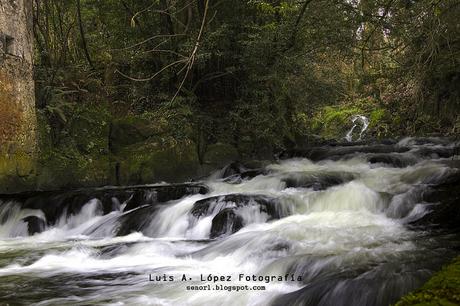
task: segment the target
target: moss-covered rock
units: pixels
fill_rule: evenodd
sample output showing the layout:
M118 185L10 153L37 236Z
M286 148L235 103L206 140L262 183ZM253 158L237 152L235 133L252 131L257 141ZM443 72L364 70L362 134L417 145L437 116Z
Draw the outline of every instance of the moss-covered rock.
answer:
M310 129L312 133L317 135L324 139L343 139L346 133L353 125L351 119L353 116L358 114L366 116L369 120L369 125L364 137L381 138L390 136L392 132L391 130L393 118L391 116L388 111L383 108L377 103L369 98L367 99L358 99L350 103L324 107L315 112L310 124Z
M98 186L107 184L110 173L110 166L109 157L106 155L95 156L89 155L84 155L77 151L72 149L62 150L49 153L46 161L42 161L38 168L37 185L37 189L52 189L71 188L85 186Z
M159 134L159 132L155 124L143 118L138 117L131 115L124 118L118 118L112 121L110 129L110 133L109 137L110 143L110 150L114 152L120 152L124 147L147 140L152 137Z
M447 306L460 305L460 255L450 264L437 273L424 285L419 289L403 297L395 306L420 305L434 305L432 306L443 305Z
M360 108L353 106L336 106L332 107L328 106L323 108L313 117L311 127L315 134L319 135L323 138L328 139L340 139L344 137L347 130L351 128L352 124L350 120L353 115L360 114L364 114Z
M118 154L113 156L112 163L112 167L113 178L117 180L119 184L131 184L152 183L161 181L174 182L186 181L201 174L201 169L193 143L182 143L172 147L164 147L154 142L148 141L143 143L139 143L126 147Z
M38 125L40 150L36 170L19 156L11 157L19 166L14 168L10 167L10 159L0 159L0 170L8 168L10 172L0 175L1 186L9 186L8 192L37 189L45 190L108 185L123 185L153 183L162 181L173 182L181 182L202 177L238 159L238 152L232 145L218 143L207 146L203 163L199 162L196 144L184 135L172 136L162 123L142 115L130 114L115 118L109 111L109 105L102 103L86 103L81 105L60 103L58 115L52 110L44 109L38 113Z
M204 160L205 163L211 165L218 167L221 167L229 163L238 159L238 152L235 147L229 144L220 143L216 143L208 146L206 152Z
M0 193L5 193L16 192L34 189L35 185L35 177L36 173L35 160L35 156L30 153L17 152L13 154L4 154L0 155Z

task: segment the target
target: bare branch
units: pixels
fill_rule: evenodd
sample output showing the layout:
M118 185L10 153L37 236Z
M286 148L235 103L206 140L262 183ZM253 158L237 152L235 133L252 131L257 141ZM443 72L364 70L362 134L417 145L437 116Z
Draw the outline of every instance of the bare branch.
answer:
M116 49L110 49L110 51L122 51L126 50L139 46L157 38L166 37L168 38L173 37L179 36L183 36L186 34L162 34L160 35L155 35L144 40L140 42L130 46L122 48Z
M206 21L207 12L208 10L209 0L206 0L200 29L196 40L195 45L187 61L187 65L186 66L187 68L184 76L176 92L170 102L170 104L172 104L177 96L178 94L181 90L194 64L196 56L200 43Z
M150 49L152 50L143 51L146 53L167 53L171 54L176 55L185 59L188 59L188 57L184 55L179 53L172 50L162 49Z
M131 24L135 23L135 19L136 17L144 12L148 11L151 8L156 4L154 1L151 5L144 9L133 14L133 15L131 19Z
M162 72L170 67L180 63L186 62L187 60L182 59L177 61L176 61L169 64L165 66L161 69L151 76L147 78L134 78L127 75L117 69L115 71L124 77L133 81L139 82L143 82L152 80Z

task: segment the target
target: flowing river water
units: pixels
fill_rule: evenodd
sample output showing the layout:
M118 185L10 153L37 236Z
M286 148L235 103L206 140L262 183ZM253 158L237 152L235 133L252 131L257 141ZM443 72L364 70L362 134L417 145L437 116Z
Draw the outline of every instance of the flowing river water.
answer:
M210 191L193 193L168 201L147 201L148 191L132 206L133 196L126 199L111 197L112 207L107 211L98 194L73 211L69 205L53 216L36 205L9 198L2 199L0 205L0 300L2 304L23 305L91 305L96 304L119 305L388 305L397 301L399 297L420 286L437 270L459 252L460 240L458 234L412 225L431 211L436 203L425 203L420 196L427 187L459 171L443 162L452 159L453 153L446 157L441 153L451 150L453 144L437 140L419 143L413 139L405 139L396 144L379 146L378 152L352 146L329 149L327 157L289 158L246 173L224 173L226 168L202 182ZM39 229L32 236L30 220L34 220ZM51 201L46 205L58 205Z

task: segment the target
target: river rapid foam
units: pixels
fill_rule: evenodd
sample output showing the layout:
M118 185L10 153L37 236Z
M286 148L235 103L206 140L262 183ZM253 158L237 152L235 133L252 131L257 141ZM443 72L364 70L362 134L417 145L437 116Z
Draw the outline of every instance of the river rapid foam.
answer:
M345 154L338 155L335 147L333 156L318 159L292 158L271 164L247 175L236 173L226 176L222 170L203 182L210 190L206 193L191 193L176 199L161 201L139 199L134 206L132 194L123 199L111 197L112 208L107 210L100 197L93 197L73 212L69 205L51 221L47 212L13 199L0 199L0 301L6 303L46 305L82 305L95 304L118 305L233 305L388 305L425 282L435 270L458 253L460 244L457 233L440 231L413 225L431 212L436 204L425 202L422 195L428 187L458 173L458 169L443 162L457 157L442 154L457 143L429 140L422 142L410 138L393 145L394 149L383 152L353 151L347 147ZM53 205L51 197L47 205Z

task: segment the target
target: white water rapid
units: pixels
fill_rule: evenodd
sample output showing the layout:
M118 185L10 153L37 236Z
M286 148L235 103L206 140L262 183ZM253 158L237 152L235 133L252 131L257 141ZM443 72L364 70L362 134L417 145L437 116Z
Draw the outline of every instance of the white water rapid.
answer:
M402 295L422 284L433 272L454 255L452 237L410 228L409 223L421 218L433 208L419 198L425 184L442 179L456 170L443 165L439 156L421 157L415 153L421 147L413 145L407 152L388 153L393 157L409 162L402 168L383 163L369 163L369 153L353 153L338 159L325 159L316 162L303 158L286 160L266 166L260 174L236 180L214 178L204 182L211 190L206 194L194 194L156 205L154 210L142 205L124 212L125 202L110 212L104 212L100 199L92 199L76 214L62 213L53 224L47 223L42 231L29 236L24 217L33 216L45 221L46 217L41 209L22 208L17 201L3 200L0 207L0 302L24 305L289 305L387 305L394 302ZM142 220L142 225L121 234L120 228L128 223ZM187 286L200 286L201 290L187 290Z

